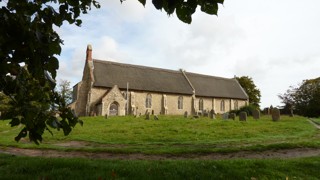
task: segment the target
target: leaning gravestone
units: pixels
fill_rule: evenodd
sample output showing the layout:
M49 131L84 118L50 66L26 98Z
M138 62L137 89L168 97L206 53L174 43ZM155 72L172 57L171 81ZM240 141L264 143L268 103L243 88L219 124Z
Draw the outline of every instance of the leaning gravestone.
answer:
M150 120L150 114L149 111L146 115L146 119L145 117L146 120Z
M243 111L239 113L239 121L246 121L247 119L247 112Z
M230 113L229 118L233 120L235 120L236 116L236 114L234 113Z
M260 111L258 109L254 109L252 112L253 119L257 120L260 119Z
M275 121L279 121L280 119L280 110L276 108L273 108L272 111L272 120Z
M159 120L159 117L156 115L154 115L154 120Z
M184 113L184 118L188 118L188 112L186 110Z
M215 119L215 111L212 109L210 112L210 117L211 119Z

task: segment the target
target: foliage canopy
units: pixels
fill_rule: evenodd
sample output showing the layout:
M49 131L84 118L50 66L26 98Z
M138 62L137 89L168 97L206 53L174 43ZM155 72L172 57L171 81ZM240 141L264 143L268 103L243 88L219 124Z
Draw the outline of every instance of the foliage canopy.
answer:
M241 76L243 77L236 77L236 78L249 97L249 103L255 106L255 107L259 107L260 99L261 99L261 95L260 91L256 86L253 81L251 77L245 76Z
M6 114L9 114L11 118L10 126L16 126L22 124L24 127L15 139L18 141L24 137L29 136L29 139L37 144L42 141L42 135L45 130L50 131L48 126L59 129L63 129L65 135L69 134L71 130L80 120L74 116L63 97L55 89L56 84L55 80L59 63L57 56L61 54L61 46L63 42L59 35L54 29L54 27L60 27L65 23L73 24L80 26L82 22L80 18L80 14L86 14L92 7L99 8L100 4L95 0L8 0L6 1L0 0L2 6L0 11L0 92L10 99L10 106L6 110ZM209 14L217 14L218 8L218 3L222 4L224 0L214 0L210 1L204 0L153 0L152 3L159 10L163 9L169 14L176 12L179 19L186 23L191 23L191 15L195 12L197 7L200 6L202 11ZM138 0L145 6L147 0ZM58 113L61 119L55 118Z
M314 79L304 80L301 84L296 87L291 86L284 94L280 94L279 97L285 105L285 107L294 109L297 114L310 117L319 117L320 115L320 77Z

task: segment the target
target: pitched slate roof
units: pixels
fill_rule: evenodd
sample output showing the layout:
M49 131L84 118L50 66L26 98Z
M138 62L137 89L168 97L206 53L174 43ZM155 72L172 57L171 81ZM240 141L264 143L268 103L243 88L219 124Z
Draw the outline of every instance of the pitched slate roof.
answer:
M195 89L196 96L209 97L234 98L239 99L249 99L239 84L235 79L230 79L211 76L185 72L187 79L181 71L177 71L157 68L142 66L119 63L115 62L97 60L93 59L94 69L94 86L101 87L107 87L112 88L115 84L121 89L126 89L128 81L130 90L149 91L154 92L171 93L193 95L193 87ZM190 84L192 84L192 88Z
M236 79L230 79L224 78L205 75L186 72L186 75L191 83L195 89L195 96L210 97L232 98L239 99L248 99L248 96L237 81Z
M150 91L154 92L173 93L191 95L193 94L193 90L181 72L177 71L149 67L133 65L118 63L114 62L97 60L93 60L94 68L94 86L104 87L108 87L110 88L117 84L120 89L126 89L128 81L129 85L129 89L132 90Z

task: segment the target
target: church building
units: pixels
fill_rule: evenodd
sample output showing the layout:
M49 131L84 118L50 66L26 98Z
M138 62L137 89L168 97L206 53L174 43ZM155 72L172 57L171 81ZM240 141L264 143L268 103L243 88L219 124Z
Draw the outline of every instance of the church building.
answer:
M193 73L182 70L172 70L106 61L98 60L92 58L92 47L88 45L86 54L86 58L82 80L73 87L73 102L70 106L77 116L83 116L120 115L118 116L128 115L145 114L145 112L156 114L182 115L186 112L193 114L208 112L212 110L220 114L237 109L248 104L248 96L235 78L225 78Z

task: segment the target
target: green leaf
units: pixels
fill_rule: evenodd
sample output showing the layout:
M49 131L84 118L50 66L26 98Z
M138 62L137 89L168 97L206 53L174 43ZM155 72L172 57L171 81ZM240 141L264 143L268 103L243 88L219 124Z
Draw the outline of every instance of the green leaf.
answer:
M152 2L156 9L161 10L163 6L163 0L152 0Z
M176 13L179 19L184 22L190 24L192 20L191 16L192 14L190 10L190 9L187 4L184 3L182 4L176 8Z
M146 0L139 0L139 2L143 4L144 7L146 3Z
M204 1L202 5L201 6L201 11L205 12L205 13L213 15L217 15L218 9L218 4L214 2L210 1Z

